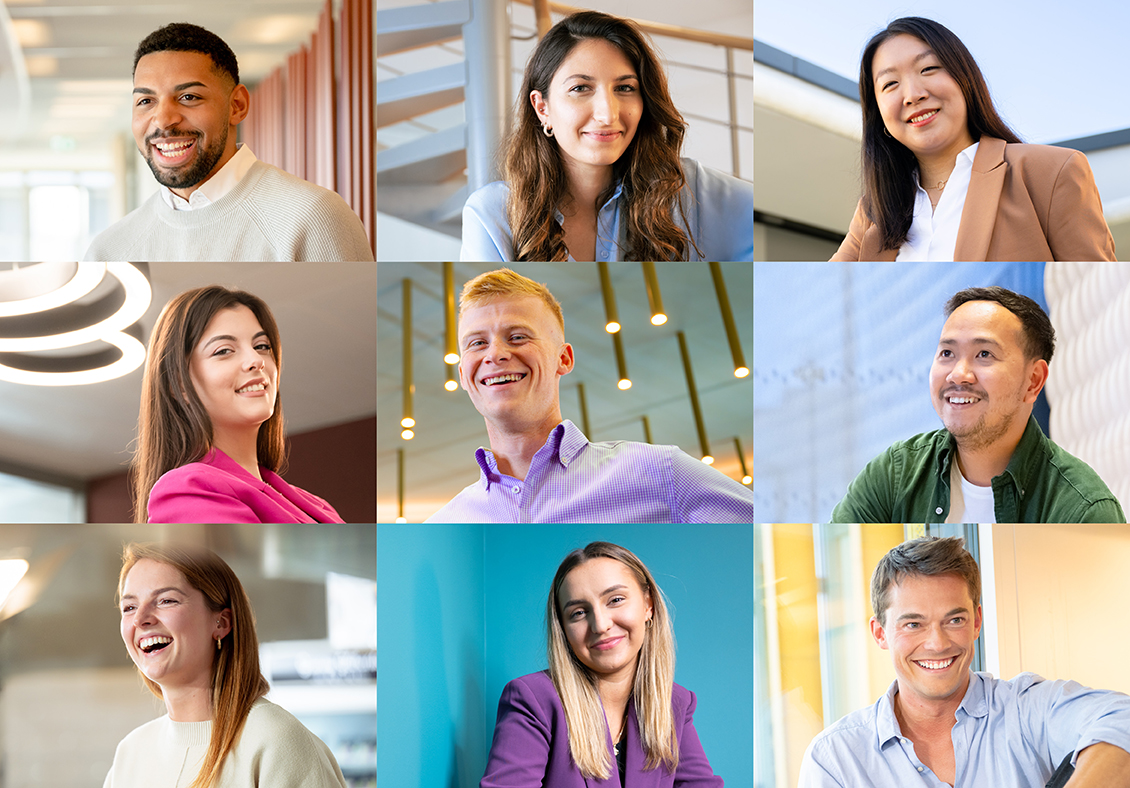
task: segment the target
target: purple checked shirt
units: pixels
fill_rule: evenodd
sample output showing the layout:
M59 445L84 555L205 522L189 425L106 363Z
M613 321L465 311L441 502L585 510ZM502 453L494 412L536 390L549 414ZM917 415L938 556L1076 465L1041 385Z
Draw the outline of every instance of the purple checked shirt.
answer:
M551 432L546 444L535 454L525 481L499 473L493 452L479 447L475 454L481 471L480 480L466 488L426 522L462 523L753 523L753 491L675 447L623 441L591 443L569 419L564 421Z

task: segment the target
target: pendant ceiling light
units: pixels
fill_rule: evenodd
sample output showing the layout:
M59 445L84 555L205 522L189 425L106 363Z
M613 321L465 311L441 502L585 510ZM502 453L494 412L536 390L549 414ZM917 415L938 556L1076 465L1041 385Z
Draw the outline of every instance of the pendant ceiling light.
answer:
M145 351L138 322L151 305L152 290L146 274L135 264L82 262L18 264L0 272L0 380L24 385L57 386L85 385L112 380L134 371L144 363Z

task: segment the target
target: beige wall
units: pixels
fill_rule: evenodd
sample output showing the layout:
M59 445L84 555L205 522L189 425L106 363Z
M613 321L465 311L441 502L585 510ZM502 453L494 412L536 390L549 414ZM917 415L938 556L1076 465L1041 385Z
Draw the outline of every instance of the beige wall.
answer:
M1130 605L1130 525L995 525L991 528L998 613L999 659L1001 678L1010 678L1022 671L1033 671L1047 678L1076 680L1082 684L1130 693L1130 672L1126 668L1126 655L1130 650Z

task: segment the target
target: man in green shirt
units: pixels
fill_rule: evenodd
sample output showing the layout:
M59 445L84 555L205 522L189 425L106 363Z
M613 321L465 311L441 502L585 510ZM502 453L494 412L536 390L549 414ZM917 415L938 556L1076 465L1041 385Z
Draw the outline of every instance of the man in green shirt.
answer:
M1056 335L1047 314L1032 299L999 287L962 289L947 302L945 322L930 373L930 388L933 405L946 428L895 443L862 470L832 513L833 522L1126 522L1122 507L1093 469L1046 438L1031 413L1037 397L1046 383Z

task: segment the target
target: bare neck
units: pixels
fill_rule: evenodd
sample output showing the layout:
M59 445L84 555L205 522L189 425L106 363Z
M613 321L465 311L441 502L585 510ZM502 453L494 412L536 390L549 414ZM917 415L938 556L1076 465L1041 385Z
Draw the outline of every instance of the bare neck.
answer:
M228 430L215 432L213 440L214 447L222 451L259 481L263 481L259 468L257 453L257 439L259 426L238 432Z
M493 423L488 420L486 424L492 452L499 472L524 481L528 472L534 456L546 443L553 429L563 421L558 407L542 420L533 424L518 426L511 426Z
M635 676L635 665L631 667L606 677L600 677L597 681L597 691L602 704L612 737L616 739L618 731L622 730L622 724L626 717L626 713L633 689Z
M168 713L171 720L179 722L195 722L210 721L212 717L212 689L206 681L204 684L173 687L162 687L162 695Z
M597 201L610 184L612 179L612 165L588 165L577 163L570 163L566 168L568 188L571 205L566 207L571 209L572 213L589 212L595 213L599 208Z
M894 711L902 733L913 740L936 740L943 737L948 741L952 727L956 721L956 712L969 688L969 676L968 671L962 687L949 698L938 701L927 700L914 697L901 691L896 694L894 700Z

